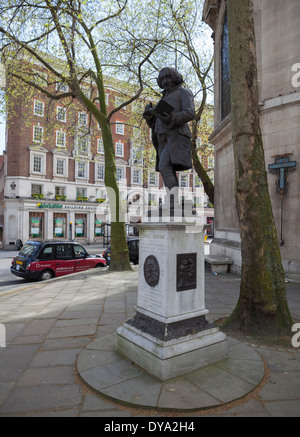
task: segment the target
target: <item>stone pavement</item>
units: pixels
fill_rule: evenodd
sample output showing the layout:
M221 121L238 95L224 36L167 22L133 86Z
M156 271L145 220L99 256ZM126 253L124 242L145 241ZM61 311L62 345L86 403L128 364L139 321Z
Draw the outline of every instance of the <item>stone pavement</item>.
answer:
M134 268L133 272L121 273L110 273L105 269L93 270L39 283L31 283L2 293L0 297L0 321L6 327L6 348L0 347L0 417L49 416L123 418L130 421L145 417L154 419L170 415L174 417L237 417L242 416L283 417L300 416L300 348L264 346L229 338L229 349L235 352L237 361L243 364L241 368L244 373L235 378L236 367L229 368L225 362L217 366L219 371L217 379L214 373L216 366L205 368L205 378L200 379L194 375L173 380L158 390L157 381L147 379L148 375L142 375L147 381L142 392L137 394L133 402L135 381L141 374L141 369L131 367L124 369L120 360L118 365L114 364L113 336L118 326L133 315L137 297L137 285L138 269ZM239 277L231 274L214 276L206 271L206 306L210 312L207 320L212 321L230 314L235 307L239 293ZM125 382L132 382L130 391L126 385L125 398L121 404L112 400L111 392L105 398L97 386L97 375L86 384L84 372L100 365L106 364L108 382L106 386L117 386L118 378ZM300 284L287 283L290 310L295 321L300 321ZM200 388L202 397L209 399L209 409L202 409L201 402L195 402L180 412L185 399L189 399L192 391ZM171 410L153 408L154 393L159 407ZM255 374L251 365L256 362ZM247 388L239 395L240 387ZM103 352L103 341L106 346Z

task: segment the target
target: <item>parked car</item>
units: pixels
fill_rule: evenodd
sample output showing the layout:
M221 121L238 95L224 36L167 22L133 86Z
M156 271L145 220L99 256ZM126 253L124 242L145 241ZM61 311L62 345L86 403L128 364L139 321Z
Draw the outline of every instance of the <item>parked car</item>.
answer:
M11 273L25 279L44 280L86 270L91 268L107 266L104 258L100 256L90 255L81 244L74 242L48 242L28 241L22 248L18 255L13 259L11 267Z
M134 264L138 264L139 262L139 237L131 237L127 239L127 243L129 252L129 257L130 261ZM105 250L102 255L105 259L108 266L110 264L111 250L111 245L109 244L106 250Z

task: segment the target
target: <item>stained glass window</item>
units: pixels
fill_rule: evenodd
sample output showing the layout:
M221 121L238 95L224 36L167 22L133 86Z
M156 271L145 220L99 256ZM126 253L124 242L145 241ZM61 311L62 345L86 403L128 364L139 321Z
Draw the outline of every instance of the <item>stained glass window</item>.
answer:
M221 79L221 109L222 119L229 115L231 111L231 100L230 81L229 58L229 45L228 22L228 17L226 11L223 28L222 39L221 44L222 42L221 61L222 66Z

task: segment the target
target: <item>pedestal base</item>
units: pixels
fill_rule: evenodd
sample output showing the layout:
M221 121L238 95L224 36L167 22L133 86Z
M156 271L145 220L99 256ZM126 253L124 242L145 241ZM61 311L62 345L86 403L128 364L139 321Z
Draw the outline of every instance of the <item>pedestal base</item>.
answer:
M225 360L227 353L227 344L226 335L222 333L216 327L203 330L194 334L166 341L161 340L134 327L126 323L117 330L117 352L129 359L160 380L164 381L201 368L218 361Z

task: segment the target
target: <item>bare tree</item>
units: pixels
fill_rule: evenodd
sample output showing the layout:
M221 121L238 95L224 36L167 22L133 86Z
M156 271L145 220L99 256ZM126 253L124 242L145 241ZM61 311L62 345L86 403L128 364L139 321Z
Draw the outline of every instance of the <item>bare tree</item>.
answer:
M84 2L80 0L34 0L28 1L18 0L13 2L6 2L0 6L0 22L1 50L6 67L8 76L38 90L51 100L76 99L82 103L99 124L101 128L105 154L105 179L110 205L113 209L111 229L111 248L112 254L111 269L125 270L130 268L124 222L122 218L122 206L119 196L119 190L116 178L116 170L114 144L112 139L111 120L115 113L140 97L143 89L142 74L143 66L159 44L157 38L139 40L139 45L127 34L127 58L123 60L123 72L135 71L131 78L135 80L134 87L130 88L130 81L128 81L128 91L127 99L109 113L105 101L103 64L107 50L113 51L113 41L109 40L106 31L110 24L113 25L126 10L129 0L119 0L115 2L98 2L91 0ZM70 91L54 93L50 91L49 85L55 83L66 83ZM37 63L48 71L51 83L43 81L43 76L39 69L35 70L30 68L33 62ZM88 96L84 88L88 82L97 90L97 96ZM14 88L8 91L14 95Z

